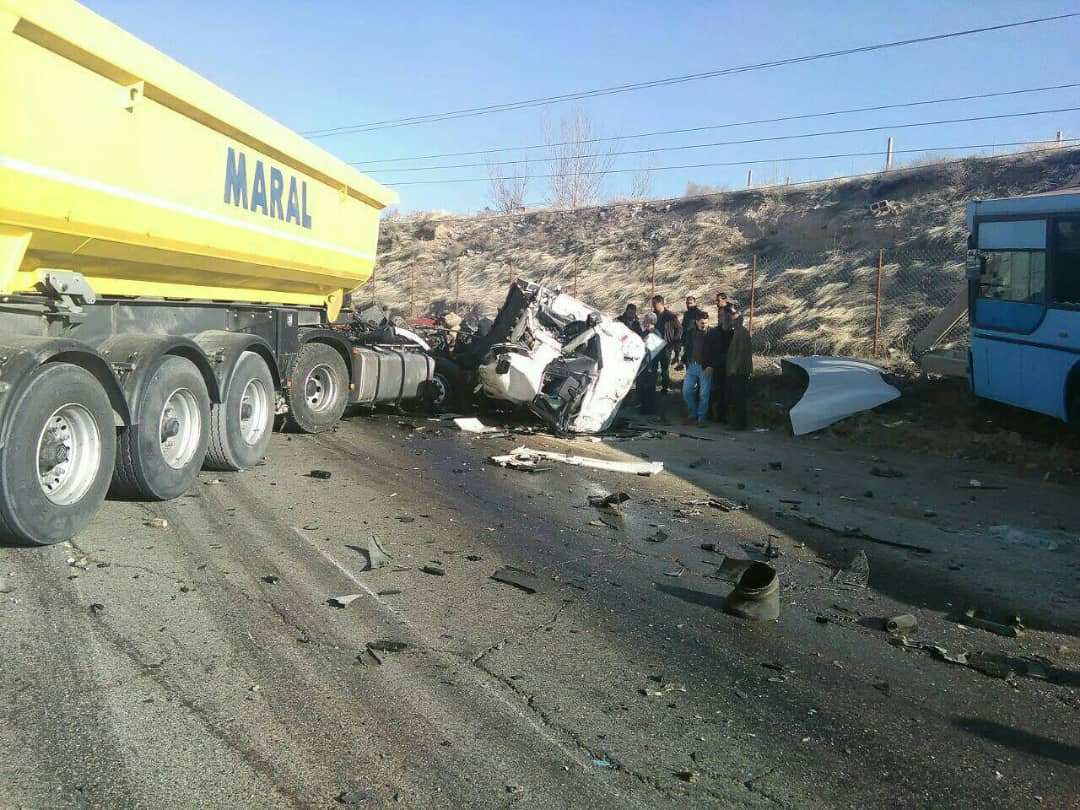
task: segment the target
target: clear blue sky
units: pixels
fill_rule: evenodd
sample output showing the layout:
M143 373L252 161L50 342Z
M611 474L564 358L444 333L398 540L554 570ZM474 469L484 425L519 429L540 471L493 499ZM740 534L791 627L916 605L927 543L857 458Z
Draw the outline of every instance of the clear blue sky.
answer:
M88 6L298 132L382 120L615 85L1080 10L1080 3L1054 0L779 2L565 2L377 3L354 0L291 2L276 0L84 0ZM1072 20L574 102L588 111L601 135L620 135L870 105L1080 81L1080 17ZM542 109L535 108L452 121L319 139L315 142L348 162L538 143L543 141ZM764 159L776 162L752 167L757 180L803 180L878 169L882 157L783 162L777 158L885 149L886 132L661 153L648 157L651 166ZM621 148L639 148L1062 107L1080 107L1080 88L1030 95L622 142ZM1067 137L1080 137L1080 112L895 131L896 149L1050 139L1061 128ZM487 182L400 187L402 210L476 211L489 204ZM733 187L745 186L747 166L653 172L653 196L677 196L692 182ZM484 167L414 173L368 172L381 181L488 176ZM606 177L605 196L626 194L630 174ZM529 202L541 205L547 192L541 180L532 180ZM616 167L639 168L643 159L627 156ZM551 105L553 119L573 105ZM428 161L432 163L475 162L481 158ZM533 162L533 174L547 169Z

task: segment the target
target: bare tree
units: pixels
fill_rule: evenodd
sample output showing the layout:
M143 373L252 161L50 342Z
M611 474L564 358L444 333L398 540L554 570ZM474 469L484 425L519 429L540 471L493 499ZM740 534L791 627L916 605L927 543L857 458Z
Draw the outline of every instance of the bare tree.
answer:
M609 170L615 159L615 141L603 150L594 141L596 137L589 113L579 108L560 118L557 129L546 113L544 118L545 138L548 153L551 202L557 207L572 208L599 202L605 172Z
M653 189L653 180L652 167L649 165L642 165L640 169L633 173L630 180L630 199L646 199L651 197Z
M489 183L489 195L497 212L505 214L523 210L528 186L529 174L529 164L525 162L507 167L508 171L504 171L504 167L495 165L488 165Z

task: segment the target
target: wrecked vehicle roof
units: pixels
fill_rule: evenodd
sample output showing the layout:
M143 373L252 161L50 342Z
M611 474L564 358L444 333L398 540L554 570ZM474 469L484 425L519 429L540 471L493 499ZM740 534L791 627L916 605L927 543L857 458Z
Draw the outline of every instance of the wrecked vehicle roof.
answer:
M612 423L621 403L645 364L665 346L662 338L653 334L649 343L620 322L557 290L519 278L513 283L488 335L475 338L456 355L458 364L476 368L479 388L488 397L525 406L556 431L570 433L592 433L604 430Z

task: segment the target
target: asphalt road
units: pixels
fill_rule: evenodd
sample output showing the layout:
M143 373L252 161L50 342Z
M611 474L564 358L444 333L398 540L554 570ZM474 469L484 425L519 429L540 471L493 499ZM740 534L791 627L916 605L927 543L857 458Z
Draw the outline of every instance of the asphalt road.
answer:
M12 589L0 604L0 807L335 807L342 791L369 807L1080 807L1080 689L1028 679L1005 681L888 644L877 620L908 608L893 592L840 588L831 580L833 547L797 521L679 506L705 491L671 471L649 479L568 467L532 474L492 467L484 459L522 439L476 439L419 419L422 430L401 428L396 417L351 418L329 435L274 437L266 465L234 475L204 474L193 493L166 504L108 503L92 528L70 544L41 549L0 548L0 573ZM731 554L757 553L769 540L784 553L776 562L784 587L781 621L768 626L731 618L719 610L730 584L710 577L720 557L699 547L710 540ZM586 496L620 490L631 494L620 526L599 525ZM531 594L489 578L503 564L536 572L545 588ZM374 533L392 558L389 566L368 572L362 548ZM375 641L401 642L400 651L364 652ZM616 455L607 445L577 444L577 452ZM646 542L658 525L669 535L662 543ZM360 595L341 609L327 599ZM331 472L328 481L307 476L313 468ZM165 529L144 525L152 517L167 519Z

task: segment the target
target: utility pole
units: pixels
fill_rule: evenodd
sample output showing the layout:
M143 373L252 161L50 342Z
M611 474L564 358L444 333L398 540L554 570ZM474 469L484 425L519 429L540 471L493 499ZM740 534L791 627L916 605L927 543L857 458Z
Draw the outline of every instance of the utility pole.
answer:
M460 261L455 263L455 312L460 313Z
M747 185L748 189L752 187L753 177L753 173L752 169L748 170Z
M1063 143L1064 139L1064 134L1062 130L1058 130L1056 133L1056 142L1059 146Z
M889 136L887 143L887 150L885 164L885 171L890 171L892 168L894 145L893 137Z

